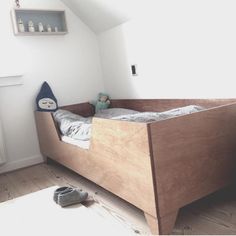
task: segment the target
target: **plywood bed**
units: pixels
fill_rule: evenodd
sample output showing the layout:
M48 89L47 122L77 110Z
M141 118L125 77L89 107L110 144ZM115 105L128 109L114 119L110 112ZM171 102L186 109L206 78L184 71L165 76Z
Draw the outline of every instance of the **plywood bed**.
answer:
M88 151L61 141L60 135L51 113L43 112L36 112L35 116L41 151L44 156L52 159L64 165L127 201L141 209L144 213L153 234L170 234L174 225L178 212L180 208L229 184L234 180L236 173L236 99L190 99L159 99L155 100L112 100L111 106L114 107L134 109L140 111L162 111L192 104L203 106L206 110L161 121L146 123L141 123L97 118L93 118L91 144ZM92 116L94 112L93 107L87 103L65 106L65 109L84 116Z

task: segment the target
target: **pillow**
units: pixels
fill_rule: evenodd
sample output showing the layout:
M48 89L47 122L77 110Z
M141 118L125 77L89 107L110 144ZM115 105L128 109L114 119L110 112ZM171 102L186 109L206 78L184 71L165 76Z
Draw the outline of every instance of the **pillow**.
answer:
M55 111L58 109L57 100L52 91L50 87L47 82L44 82L41 87L40 91L37 96L36 99L37 110L40 111L48 111L50 112Z
M89 140L91 135L91 129L92 117L85 118L85 117L78 115L66 110L60 109L57 110L57 111L53 113L53 116L56 121L59 125L60 130L63 135L70 137L74 139L83 140Z
M58 122L62 122L61 121L66 119L69 120L76 120L85 122L89 119L82 116L78 115L67 110L59 109L57 111L53 113L53 115L54 119Z
M99 111L95 113L94 117L103 118L107 118L107 119L122 115L126 115L139 113L139 111L131 110L132 109L118 108L109 108L107 109L99 110Z

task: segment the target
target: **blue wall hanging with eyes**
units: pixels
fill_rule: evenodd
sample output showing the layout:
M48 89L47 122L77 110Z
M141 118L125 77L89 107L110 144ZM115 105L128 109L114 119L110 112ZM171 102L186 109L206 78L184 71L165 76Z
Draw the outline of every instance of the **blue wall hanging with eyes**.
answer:
M52 91L48 83L45 81L42 85L40 91L37 96L36 99L37 110L40 111L45 111L52 112L57 110L58 108L57 100Z

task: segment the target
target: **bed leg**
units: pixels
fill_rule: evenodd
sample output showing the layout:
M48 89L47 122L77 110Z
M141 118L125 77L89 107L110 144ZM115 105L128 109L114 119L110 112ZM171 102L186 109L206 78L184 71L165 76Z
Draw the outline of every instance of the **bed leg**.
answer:
M171 234L173 230L176 220L178 214L178 210L174 211L164 216L160 217L159 222L160 234L163 235L163 234L166 235Z
M144 212L144 215L146 219L148 225L152 234L157 235L159 235L159 227L157 218L156 218L152 216L147 213Z
M158 219L146 213L144 213L148 224L153 235L166 235L171 234L175 224L176 219L178 214L178 210L177 210L173 212L168 214L168 215L163 216Z

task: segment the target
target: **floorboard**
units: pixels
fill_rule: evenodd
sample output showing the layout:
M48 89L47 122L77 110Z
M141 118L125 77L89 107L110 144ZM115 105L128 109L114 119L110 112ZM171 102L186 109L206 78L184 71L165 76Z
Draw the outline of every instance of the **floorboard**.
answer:
M54 186L71 186L81 188L89 193L89 199L83 205L89 209L90 211L121 225L125 228L132 230L136 235L149 235L150 231L142 211L105 190L70 170L56 163L51 163L47 164L41 164L4 174L0 174L0 203L31 193ZM175 226L172 233L176 235L199 235L203 234L220 235L236 235L236 187L232 186L191 204L180 210Z

